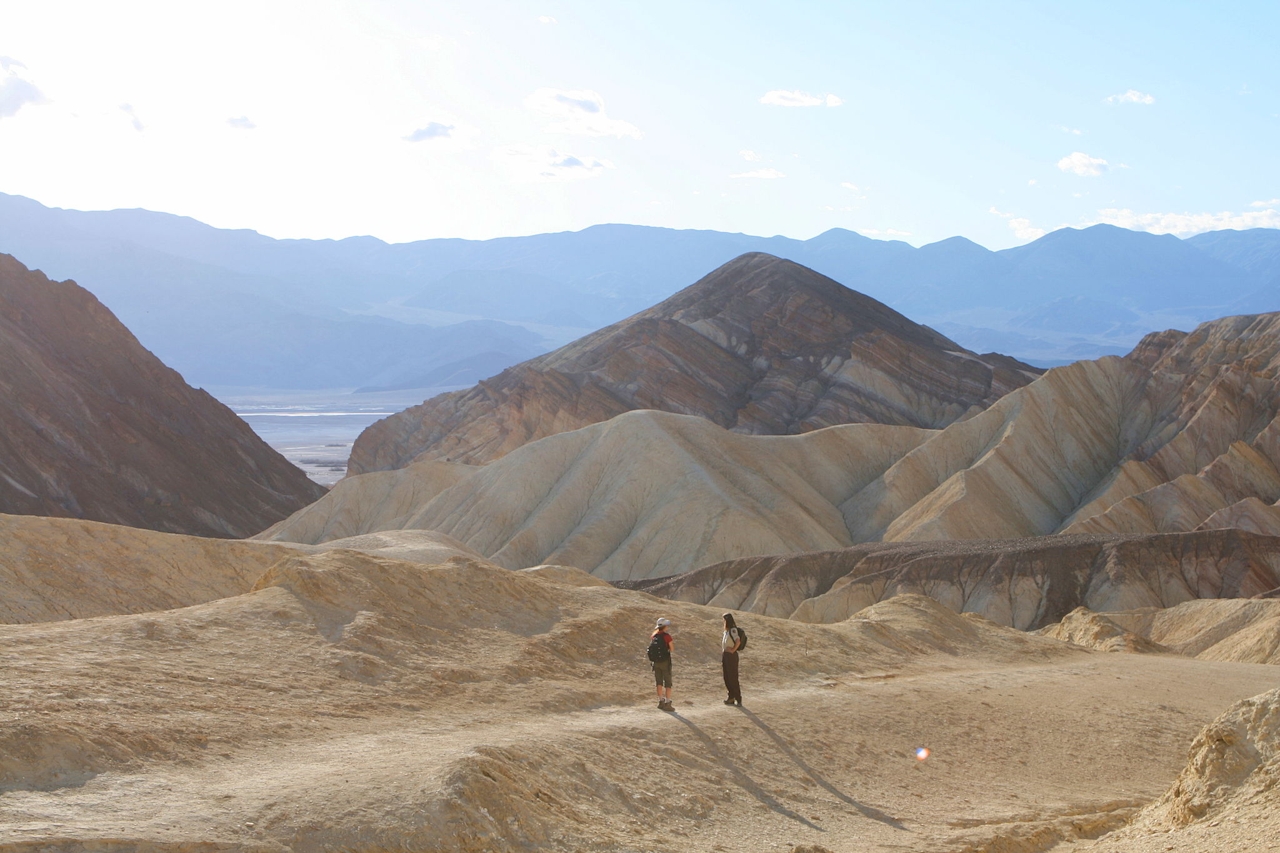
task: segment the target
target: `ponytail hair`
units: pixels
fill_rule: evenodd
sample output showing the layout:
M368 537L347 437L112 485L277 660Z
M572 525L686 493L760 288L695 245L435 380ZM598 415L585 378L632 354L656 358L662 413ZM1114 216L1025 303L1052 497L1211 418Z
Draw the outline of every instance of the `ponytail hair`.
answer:
M726 630L732 630L736 628L736 623L732 614L730 613L724 613L723 616Z

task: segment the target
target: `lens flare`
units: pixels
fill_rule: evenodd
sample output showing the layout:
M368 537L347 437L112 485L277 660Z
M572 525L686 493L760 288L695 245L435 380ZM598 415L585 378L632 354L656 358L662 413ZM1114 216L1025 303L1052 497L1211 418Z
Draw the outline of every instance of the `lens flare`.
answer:
M924 747L920 747L915 750L915 756L918 761L923 761L929 758L931 754L931 749Z

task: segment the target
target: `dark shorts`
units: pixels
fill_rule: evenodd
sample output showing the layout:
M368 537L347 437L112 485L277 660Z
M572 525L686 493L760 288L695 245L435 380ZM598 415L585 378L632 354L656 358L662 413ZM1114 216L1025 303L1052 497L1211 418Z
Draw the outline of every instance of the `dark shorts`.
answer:
M672 685L672 662L669 658L666 660L653 663L653 669L656 685L660 687L670 688Z

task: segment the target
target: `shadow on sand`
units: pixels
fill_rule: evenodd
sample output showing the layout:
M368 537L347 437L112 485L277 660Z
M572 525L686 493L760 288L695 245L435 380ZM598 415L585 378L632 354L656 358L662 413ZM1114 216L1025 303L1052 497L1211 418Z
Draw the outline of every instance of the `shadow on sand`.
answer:
M732 774L737 785L748 792L764 805L773 811L798 822L811 829L821 832L827 831L823 828L783 805L756 783L723 753L713 739L704 732L694 723L677 712L672 712L673 716L686 726L703 744L709 753L727 770Z
M753 712L739 705L739 710L755 725L763 731L786 756L818 785L865 816L899 830L909 831L902 823L895 818L875 808L862 804L842 792L810 766L783 738Z

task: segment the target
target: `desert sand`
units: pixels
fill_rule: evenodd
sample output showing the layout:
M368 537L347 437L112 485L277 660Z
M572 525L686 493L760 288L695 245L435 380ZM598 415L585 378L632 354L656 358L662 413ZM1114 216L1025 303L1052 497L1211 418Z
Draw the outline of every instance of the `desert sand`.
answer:
M718 610L615 589L573 568L548 567L515 573L466 556L433 567L340 549L288 556L268 569L248 593L161 612L0 627L0 851L601 850L1036 851L1119 828L1137 814L1141 821L1125 831L1177 850L1238 849L1197 846L1219 811L1210 807L1169 835L1155 811L1185 768L1192 739L1234 703L1273 688L1280 670L1266 665L1096 651L957 614L922 596L900 596L830 626L742 614L751 639L743 656L744 708L721 705ZM657 711L643 651L648 629L660 614L676 627L676 713ZM1251 798L1257 773L1219 793L1223 808L1250 810L1246 841L1273 838L1280 812Z

